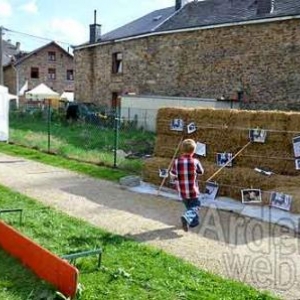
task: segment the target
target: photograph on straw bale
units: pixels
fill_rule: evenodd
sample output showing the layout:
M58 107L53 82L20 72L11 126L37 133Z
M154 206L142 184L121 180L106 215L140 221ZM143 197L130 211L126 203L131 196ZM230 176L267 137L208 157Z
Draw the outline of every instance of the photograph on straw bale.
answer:
M279 209L298 214L300 210L300 196L297 191L299 186L300 152L300 112L263 111L223 110L192 108L162 108L158 111L157 120L157 136L154 151L154 156L146 161L144 167L144 180L160 186L162 179L160 170L164 170L164 187L174 189L174 183L166 178L169 164L173 157L179 142L186 138L192 138L197 143L197 150L194 156L200 159L205 171L199 182L200 192L204 194L207 182L212 181L216 183L218 187L217 197L222 196L229 197L246 205L252 203L274 209ZM274 197L277 193L287 195L288 203L284 205L274 205ZM251 195L255 194L254 201L247 196L249 191ZM176 156L180 154L179 150Z

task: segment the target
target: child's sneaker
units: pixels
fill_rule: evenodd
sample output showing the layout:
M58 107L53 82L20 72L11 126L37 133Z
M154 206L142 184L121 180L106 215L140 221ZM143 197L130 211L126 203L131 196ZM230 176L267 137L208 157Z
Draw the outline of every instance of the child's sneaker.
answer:
M188 232L189 230L189 225L185 217L183 216L181 216L182 228L185 232Z
M196 222L192 222L189 226L192 228L197 227L199 225L199 221L194 221Z

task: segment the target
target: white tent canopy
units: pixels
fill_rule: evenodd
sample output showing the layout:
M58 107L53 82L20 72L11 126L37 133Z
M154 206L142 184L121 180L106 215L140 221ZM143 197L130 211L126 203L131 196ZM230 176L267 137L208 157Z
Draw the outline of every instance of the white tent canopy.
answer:
M8 99L11 100L18 100L18 96L8 93Z
M74 93L72 92L63 92L60 98L63 100L66 100L71 102L74 101Z
M29 91L25 93L26 100L27 99L28 99L40 101L46 99L59 99L60 97L59 93L58 93L54 91L46 85L42 83L41 84Z

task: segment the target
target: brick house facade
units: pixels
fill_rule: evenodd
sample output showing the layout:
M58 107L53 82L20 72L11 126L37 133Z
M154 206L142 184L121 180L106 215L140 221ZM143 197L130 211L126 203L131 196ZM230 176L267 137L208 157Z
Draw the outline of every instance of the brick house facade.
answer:
M74 60L73 56L61 47L56 42L52 42L29 53L25 56L13 62L4 68L4 84L8 87L10 92L17 95L17 88L19 91L26 82L28 83L27 91L42 83L46 84L49 87L60 94L61 94L65 91L74 91Z
M155 95L209 98L217 98L222 97L236 99L242 94L243 107L259 109L261 108L284 109L294 108L300 101L300 3L293 2L297 5L288 8L279 5L281 0L264 0L252 1L231 0L226 4L236 2L243 3L248 2L247 10L255 13L254 17L241 20L230 19L226 22L222 22L222 11L218 10L219 24L201 25L196 28L190 27L180 28L184 23L180 18L180 14L189 21L189 16L195 16L196 12L204 9L204 3L215 3L210 10L212 15L216 14L213 9L217 4L224 5L225 0L221 4L220 0L207 0L205 1L188 3L170 16L154 31L132 36L114 36L118 31L107 34L87 44L76 47L74 54L76 69L76 76L75 93L77 98L109 105L115 105L114 98L119 94L130 92L143 95ZM263 9L261 2L270 3L272 11L268 14L264 10L262 15L258 14L258 9ZM159 16L160 10L153 14ZM273 11L278 8L277 14Z

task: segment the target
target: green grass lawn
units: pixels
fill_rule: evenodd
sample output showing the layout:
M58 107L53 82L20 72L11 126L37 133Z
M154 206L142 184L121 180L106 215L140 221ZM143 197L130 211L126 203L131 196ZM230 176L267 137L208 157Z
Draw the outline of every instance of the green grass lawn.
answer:
M68 216L51 208L46 207L32 199L18 193L13 192L0 185L0 208L24 208L23 224L19 225L19 218L15 215L2 215L7 222L49 250L60 255L102 247L104 251L101 269L96 269L97 257L82 258L77 260L77 266L80 272L80 285L84 288L79 299L102 299L123 300L140 299L166 300L233 299L276 299L267 294L261 293L243 284L215 276L200 270L184 261L148 246L143 245L129 239L106 232L83 221ZM41 297L47 295L53 295L54 291L46 284L39 280L17 262L0 250L0 299L7 300L25 300L52 299Z
M20 156L28 159L33 160L50 165L58 167L62 167L70 170L88 175L96 178L105 179L113 181L117 181L121 178L129 174L128 171L116 168L109 168L93 164L87 163L79 162L75 160L65 158L58 155L53 155L41 152L37 150L32 149L16 145L13 145L5 143L0 143L0 152L15 156Z
M134 128L119 126L117 133L113 127L103 126L80 122L74 123L68 123L61 119L53 118L49 127L47 116L42 116L42 111L32 115L14 111L10 115L9 133L11 142L44 151L53 152L63 157L67 157L93 163L100 163L109 166L113 166L115 162L114 148L121 149L127 153L132 152L137 152L143 154L152 154L155 136L155 134ZM137 159L129 161L120 155L117 155L117 165L121 168L137 172L141 171L142 165L142 159ZM48 138L48 132L50 132L50 136Z

